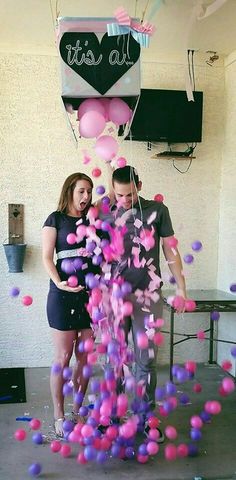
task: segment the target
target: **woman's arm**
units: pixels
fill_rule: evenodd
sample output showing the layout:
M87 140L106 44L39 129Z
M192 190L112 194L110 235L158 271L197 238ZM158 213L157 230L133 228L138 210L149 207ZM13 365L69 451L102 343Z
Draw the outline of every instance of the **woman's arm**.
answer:
M56 242L57 232L56 228L52 227L44 226L42 233L42 257L44 266L46 271L51 279L58 288L62 290L73 292L78 292L84 288L83 286L72 287L68 286L66 281L61 281L61 280L53 260L54 251Z

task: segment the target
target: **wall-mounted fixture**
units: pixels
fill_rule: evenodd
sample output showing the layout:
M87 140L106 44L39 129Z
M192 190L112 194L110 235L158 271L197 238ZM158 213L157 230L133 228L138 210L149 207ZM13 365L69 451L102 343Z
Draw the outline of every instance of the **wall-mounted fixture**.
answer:
M21 204L8 204L8 227L9 235L8 244L4 243L3 245L8 264L10 274L11 273L16 273L23 272L23 265L25 254L26 249L26 245L24 242L24 206Z
M207 51L205 52L213 55L210 55L209 59L206 60L206 63L210 66L212 66L214 62L218 60L219 58L219 56L216 51Z

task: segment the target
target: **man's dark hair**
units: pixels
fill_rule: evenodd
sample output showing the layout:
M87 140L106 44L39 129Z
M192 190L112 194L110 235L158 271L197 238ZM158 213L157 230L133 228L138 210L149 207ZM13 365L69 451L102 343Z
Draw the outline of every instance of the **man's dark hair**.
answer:
M130 182L134 182L134 183L137 187L139 182L139 177L137 172L135 168L131 166L127 165L127 166L120 168L118 168L113 172L112 177L112 183L116 182L118 183L125 184L129 184Z

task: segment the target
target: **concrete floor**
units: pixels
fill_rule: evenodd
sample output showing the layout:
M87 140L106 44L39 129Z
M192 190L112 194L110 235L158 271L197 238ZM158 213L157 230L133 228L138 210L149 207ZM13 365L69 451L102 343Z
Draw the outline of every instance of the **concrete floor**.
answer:
M135 460L127 460L111 459L103 466L92 463L81 466L75 461L80 447L73 443L73 452L70 458L64 459L57 453L52 454L48 444L38 446L32 443L28 423L16 421L16 417L26 415L39 418L43 421L42 433L46 433L50 428L52 417L52 410L49 389L49 369L45 368L26 369L25 373L26 379L27 403L0 405L0 480L25 480L29 478L28 469L30 464L37 462L42 465L42 472L38 478L52 480L77 480L104 479L106 476L115 480L142 478L142 480L224 480L236 480L236 457L235 453L236 437L236 392L225 398L219 397L217 392L219 384L225 374L218 366L199 365L195 381L200 382L203 388L201 394L192 393L193 382L177 387L182 391L190 394L192 403L186 406L179 406L168 418L162 420L162 429L168 424L174 425L178 431L178 444L189 440L189 420L192 415L200 413L206 400L217 399L222 403L222 414L213 417L211 424L204 424L202 440L198 442L199 450L198 456L179 459L173 462L167 462L164 457L164 444L160 446L160 450L157 456L150 458L147 464L141 465ZM14 431L18 428L25 428L29 432L27 438L24 442L17 442L13 437ZM157 383L162 384L168 379L168 368L161 367ZM68 412L72 409L67 400L66 405Z

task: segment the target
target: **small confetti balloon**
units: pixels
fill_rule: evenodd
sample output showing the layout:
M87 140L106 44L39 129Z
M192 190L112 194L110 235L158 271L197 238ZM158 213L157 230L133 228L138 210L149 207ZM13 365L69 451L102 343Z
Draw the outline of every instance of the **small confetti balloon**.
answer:
M27 434L25 430L23 429L17 429L14 434L14 438L18 441L24 441L26 438Z
M36 444L36 445L40 445L43 444L43 438L42 433L38 432L32 435L32 442Z
M193 263L194 259L193 255L189 254L185 254L187 255L184 255L183 259L186 264L190 264Z
M236 357L236 346L233 346L231 349L231 355L234 357Z
M31 296L27 295L25 296L23 296L22 299L22 304L25 306L30 306L32 304L33 300Z
M154 197L154 201L161 203L164 201L164 196L161 194L156 194Z
M38 463L34 463L30 465L28 469L28 473L32 476L35 477L39 475L40 475L40 474L42 470L42 468L40 464Z
M173 236L168 239L168 244L170 248L176 248L178 244L178 240Z
M20 289L17 287L12 287L9 292L9 295L13 297L17 297L19 294L20 293Z
M230 286L230 290L232 293L236 293L236 283L232 283Z
M75 234L73 233L69 233L66 238L67 242L69 245L73 245L77 242L77 238Z
M103 195L105 192L105 187L102 185L98 186L96 188L96 193L99 195Z
M127 162L127 160L123 157L119 157L116 162L117 162L117 166L118 168L122 168L126 166Z
M92 176L95 177L99 177L101 175L101 171L100 168L94 168L92 171Z
M41 426L41 421L39 419L35 418L33 418L30 422L30 426L32 430L38 430Z
M200 241L196 240L197 241L192 242L192 245L191 243L192 250L196 251L200 251L202 248L202 243Z
M210 315L211 320L216 321L218 321L220 317L220 313L216 311L212 311Z
M61 448L61 444L60 441L56 440L55 440L51 442L50 447L51 451L54 453L55 453L59 452Z
M73 288L78 286L78 279L75 275L71 275L68 279L67 282L68 286L73 287Z

